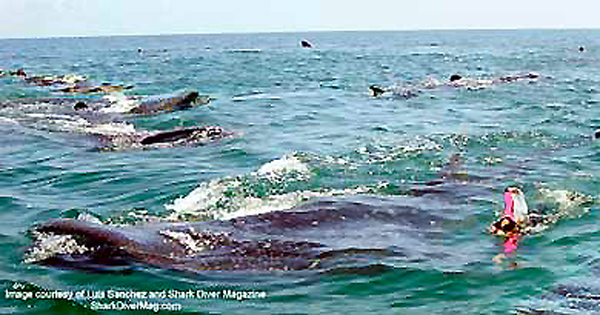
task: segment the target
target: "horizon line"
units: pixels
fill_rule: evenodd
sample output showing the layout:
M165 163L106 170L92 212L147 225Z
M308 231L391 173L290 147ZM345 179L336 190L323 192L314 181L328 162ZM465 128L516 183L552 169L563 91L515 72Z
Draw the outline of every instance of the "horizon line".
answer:
M317 29L313 30L290 30L268 31L251 31L247 32L241 31L205 32L192 33L188 32L179 32L151 34L144 33L136 34L113 34L91 35L57 35L41 36L9 37L0 37L0 40L16 40L39 39L95 38L110 37L144 37L167 36L205 35L249 35L272 34L280 34L325 33L332 32L330 33L357 32L418 32L471 31L533 31L537 30L544 31L562 31L585 30L599 30L600 27L514 27L492 28L483 27L481 28L431 28L399 29L343 29L321 30Z

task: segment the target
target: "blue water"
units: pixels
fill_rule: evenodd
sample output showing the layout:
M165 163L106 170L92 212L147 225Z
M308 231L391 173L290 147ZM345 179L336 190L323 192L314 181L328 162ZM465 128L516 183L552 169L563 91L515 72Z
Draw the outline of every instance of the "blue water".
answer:
M600 195L599 148L592 136L599 125L600 32L595 30L541 31L510 31L343 32L292 34L192 35L0 40L0 69L22 69L31 74L81 74L95 81L136 86L126 94L153 95L193 89L212 97L211 104L180 112L124 117L137 128L152 131L188 126L217 125L234 132L234 136L200 146L98 152L95 135L65 130L63 124L49 128L45 117L27 122L18 105L43 98L72 98L12 77L0 78L0 153L0 280L4 290L18 283L40 290L206 290L216 288L266 291L268 298L242 301L221 299L179 300L185 312L236 314L373 314L512 314L520 312L553 311L559 314L584 314L600 312L600 303L593 299L565 297L561 290L579 294L600 294L598 280L600 235L596 199ZM347 199L367 209L392 209L396 206L411 206L418 215L413 223L370 221L356 222L362 237L345 237L348 227L314 232L324 243L339 248L387 248L403 254L342 260L332 267L316 271L251 271L186 273L145 266L125 274L108 274L47 267L23 262L33 225L55 218L69 218L85 212L106 221L143 221L131 213L163 218L174 214L169 206L203 185L233 178L242 178L246 196L264 198L302 192L343 191L333 196L321 197L338 202L341 211ZM493 258L504 255L501 239L492 236L485 230L503 208L501 193L507 185L521 186L530 207L563 214L555 225L520 240L517 250L498 261ZM414 98L369 98L368 86L402 84L434 77L443 80L456 73L466 77L493 77L530 72L542 74L540 80L497 85L477 91L444 87L425 91ZM5 313L58 314L90 312L90 301L30 300L24 302L2 296L0 307ZM274 183L256 174L261 167L290 156L296 156L308 168L308 179L293 178ZM546 203L545 191L567 191L593 200L584 204ZM203 209L209 213L243 213L250 204L244 203L237 208ZM439 182L438 193L425 193L430 182ZM316 49L300 49L302 38L314 43ZM460 156L460 166L449 166L452 156ZM430 215L444 222L429 226ZM443 175L449 172L464 175L453 179ZM368 193L350 193L359 187ZM81 96L92 101L99 96Z

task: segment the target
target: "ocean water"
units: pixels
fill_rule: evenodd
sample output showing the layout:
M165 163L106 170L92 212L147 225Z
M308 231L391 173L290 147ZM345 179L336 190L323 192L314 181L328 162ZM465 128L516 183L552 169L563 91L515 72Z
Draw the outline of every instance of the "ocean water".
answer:
M218 125L234 135L202 145L98 151L99 131L90 132L98 121L36 102L46 98L63 99L69 107L80 98L92 103L102 96L69 96L10 77L0 78L0 277L1 286L0 313L61 314L95 313L92 299L11 298L7 292L79 291L210 291L229 290L265 292L264 297L241 300L226 298L156 298L158 303L179 303L182 308L173 313L235 314L600 314L600 218L598 212L600 152L593 133L600 124L600 32L595 30L524 30L520 31L457 31L357 32L24 39L0 39L0 69L24 69L28 74L82 74L94 81L133 85L127 95L156 95L193 90L211 96L211 103L183 111L146 116L125 115L112 122L119 128L154 131L191 126ZM123 273L52 267L26 262L34 227L51 219L93 217L107 224L137 225L143 239L145 221L226 221L291 209L313 214L329 209L349 218L343 222L314 222L313 227L289 227L264 233L286 239L315 241L342 253L318 268L303 270L252 270L188 272L143 265ZM511 184L520 186L530 207L555 218L556 222L520 239L516 251L504 253L503 240L486 231L503 207L502 191ZM531 72L540 73L538 80L496 84L477 90L444 86L423 90L415 97L369 97L368 85L409 86L432 77L444 82L454 73L471 78L490 78ZM305 38L316 48L303 50L298 43Z

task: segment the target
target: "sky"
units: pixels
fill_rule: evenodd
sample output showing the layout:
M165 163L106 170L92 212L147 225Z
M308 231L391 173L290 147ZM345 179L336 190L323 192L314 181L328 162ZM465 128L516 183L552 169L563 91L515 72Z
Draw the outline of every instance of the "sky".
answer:
M17 38L71 36L142 35L171 34L270 32L293 32L347 30L410 30L433 29L500 29L531 28L600 28L600 1L596 0L369 0L170 0L0 0L0 38Z

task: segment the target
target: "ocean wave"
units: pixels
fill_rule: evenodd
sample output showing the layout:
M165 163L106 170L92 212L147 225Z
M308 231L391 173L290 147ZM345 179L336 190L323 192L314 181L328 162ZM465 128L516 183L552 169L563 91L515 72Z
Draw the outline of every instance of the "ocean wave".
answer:
M244 176L222 178L203 183L189 194L176 200L171 204L165 206L171 213L168 218L174 220L211 219L226 220L237 217L253 215L281 210L290 209L312 198L340 196L367 193L373 190L368 187L361 187L340 189L300 190L295 189L294 183L306 183L314 174L310 166L311 161L309 157L300 153L294 153L272 161L260 167L257 171Z
M133 97L122 95L124 94L110 94L103 97L110 105L106 107L101 108L99 112L108 113L129 113L140 105L139 99Z

